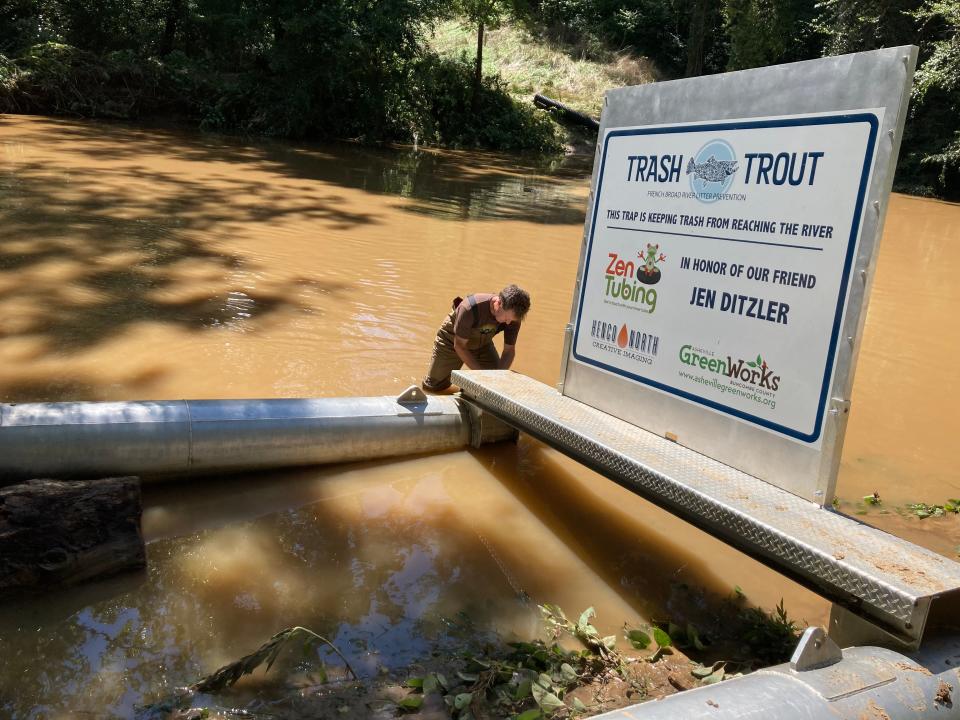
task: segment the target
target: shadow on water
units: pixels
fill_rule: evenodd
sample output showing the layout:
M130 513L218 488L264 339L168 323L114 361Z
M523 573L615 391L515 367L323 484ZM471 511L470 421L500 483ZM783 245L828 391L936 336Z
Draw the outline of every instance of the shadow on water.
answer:
M34 359L48 353L63 354L79 351L108 340L138 322L165 323L196 332L227 325L239 316L252 321L286 307L298 308L297 294L306 286L336 296L350 289L345 283L302 275L271 287L207 293L196 290L198 276L236 284L244 277L262 270L253 260L206 247L202 234L225 223L264 223L286 209L276 209L269 185L245 182L205 183L142 168L111 171L109 188L95 168L71 168L64 178L52 177L49 166L27 163L0 177L0 282L0 299L26 311L19 315L8 313L2 327L2 337L43 338L34 351ZM340 224L372 223L374 218L319 205L291 210ZM263 198L240 213L228 201L237 191ZM28 386L3 388L5 399L36 399L35 388ZM124 190L127 175L131 182L148 183L155 191L150 198ZM43 283L29 276L30 269L43 265L63 269L45 272ZM63 378L57 385L65 391L86 383Z
M249 169L258 168L281 177L317 181L376 194L395 195L414 201L405 209L411 212L449 219L518 220L548 224L581 224L584 218L585 203L562 192L561 184L573 178L589 178L592 168L592 156L553 157L500 155L495 153L419 150L408 148L373 148L344 143L335 145L295 144L259 138L254 141L228 136L160 129L147 130L116 124L91 122L79 123L46 119L44 124L54 127L59 139L75 141L70 151L88 155L90 160L128 162L149 154L189 162L241 164ZM347 215L342 222L370 222L373 218ZM24 142L43 142L42 135L24 134ZM236 191L253 191L238 184ZM331 205L320 212L336 212Z
M644 522L644 518L659 515L659 511L638 497L630 497L631 512L611 500L608 494L591 492L591 487L598 483L617 493L624 492L609 480L581 466L579 477L565 467L553 453L536 440L524 438L516 450L516 457L512 462L503 456L510 448L494 447L474 451L483 464L516 498L518 502L534 511L545 526L596 572L608 587L617 589L624 601L644 617L661 620L682 618L695 609L690 606L691 597L683 591L691 585L713 595L713 602L719 602L729 589L723 586L715 572L706 561ZM537 598L538 602L555 602L549 597ZM701 590L700 605L706 597ZM557 596L561 588L553 587ZM569 608L578 612L583 608Z

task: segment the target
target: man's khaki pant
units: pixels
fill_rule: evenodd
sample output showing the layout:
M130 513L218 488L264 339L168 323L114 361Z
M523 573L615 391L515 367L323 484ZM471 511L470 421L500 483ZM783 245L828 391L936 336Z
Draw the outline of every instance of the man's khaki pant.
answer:
M441 330L437 335L433 348L431 363L427 376L423 379L423 387L430 390L439 391L450 387L451 383L450 377L453 370L457 370L463 366L463 361L453 348L453 336ZM482 344L478 347L470 349L478 360L482 369L497 369L499 365L499 355L494 343L490 341Z

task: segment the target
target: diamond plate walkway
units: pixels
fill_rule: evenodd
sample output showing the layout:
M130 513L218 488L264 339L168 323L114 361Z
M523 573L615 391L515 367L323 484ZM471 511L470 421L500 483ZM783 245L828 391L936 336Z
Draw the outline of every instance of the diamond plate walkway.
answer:
M797 580L826 597L871 618L908 642L920 640L932 601L946 594L960 592L960 564L801 498L558 393L555 389L512 371L456 371L452 378L467 399L494 415L554 447L596 471Z

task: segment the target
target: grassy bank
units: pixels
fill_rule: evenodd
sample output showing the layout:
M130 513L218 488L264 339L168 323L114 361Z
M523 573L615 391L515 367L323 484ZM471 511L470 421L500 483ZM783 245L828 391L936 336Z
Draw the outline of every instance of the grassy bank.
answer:
M579 48L534 38L519 26L508 24L486 32L483 62L484 75L499 75L511 95L519 101L530 103L534 94L539 92L595 117L599 117L605 93L608 89L651 82L655 79L654 66L648 59L625 53L607 52L598 59L587 59ZM464 57L473 62L476 50L476 29L460 21L446 21L438 25L429 39L430 46L439 56L453 59Z

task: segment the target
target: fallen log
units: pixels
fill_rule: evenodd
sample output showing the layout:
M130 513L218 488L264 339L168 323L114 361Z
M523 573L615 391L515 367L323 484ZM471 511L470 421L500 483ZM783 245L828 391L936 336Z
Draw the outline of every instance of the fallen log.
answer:
M139 479L132 476L86 481L31 480L25 483L0 488L0 598L24 591L66 586L145 566L145 551L140 525L142 511Z
M534 97L534 105L539 108L555 112L559 117L567 121L585 127L598 133L599 127L599 121L564 104L538 93Z

